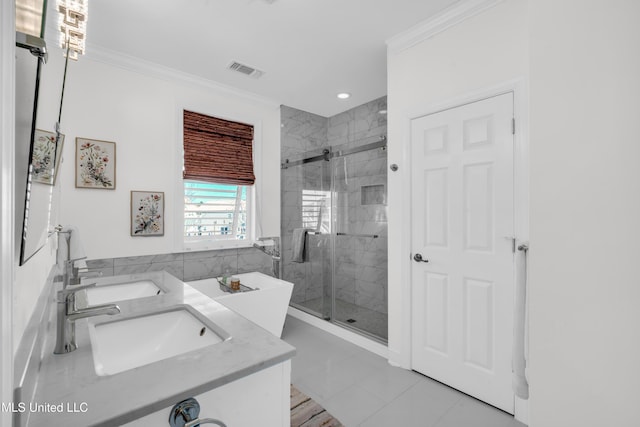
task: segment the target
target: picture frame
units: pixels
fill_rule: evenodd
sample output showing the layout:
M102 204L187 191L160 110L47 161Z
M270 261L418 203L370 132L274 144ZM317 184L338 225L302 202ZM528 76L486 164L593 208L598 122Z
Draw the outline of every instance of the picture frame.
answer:
M164 192L144 191L131 191L131 222L130 231L132 237L139 237L164 236L165 206Z
M59 139L56 144L56 133L37 129L36 128L34 136L34 143L31 155L32 175L32 182L36 182L48 185L55 185L62 155L62 150L65 136L61 133Z
M76 139L76 147L75 184L76 188L85 188L114 190L116 187L116 143L112 142L78 137Z

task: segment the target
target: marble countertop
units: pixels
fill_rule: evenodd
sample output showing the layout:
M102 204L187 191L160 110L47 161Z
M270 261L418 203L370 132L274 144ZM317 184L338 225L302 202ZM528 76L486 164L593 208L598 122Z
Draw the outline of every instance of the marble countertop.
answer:
M176 403L290 359L296 351L293 347L210 298L165 272L146 273L91 279L97 286L149 279L164 290L166 294L140 299L118 302L122 314L111 316L101 316L76 321L76 339L78 347L75 351L62 355L53 354L56 330L55 303L51 307L43 358L33 402L25 402L29 413L28 426L112 426L126 423L153 412L172 406ZM215 345L109 376L98 376L95 371L87 322L101 322L136 313L163 309L181 304L190 305L231 335L231 339Z

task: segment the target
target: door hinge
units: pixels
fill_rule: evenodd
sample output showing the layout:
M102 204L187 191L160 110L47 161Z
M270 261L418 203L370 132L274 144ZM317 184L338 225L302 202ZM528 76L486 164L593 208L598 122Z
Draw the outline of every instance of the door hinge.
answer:
M515 135L516 122L514 117L513 119L512 117L511 125L512 135Z

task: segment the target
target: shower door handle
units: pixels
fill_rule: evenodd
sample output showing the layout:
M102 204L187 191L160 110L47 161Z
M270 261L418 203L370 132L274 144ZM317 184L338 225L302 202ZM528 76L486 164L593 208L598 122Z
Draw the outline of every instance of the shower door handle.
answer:
M414 261L419 262L423 262L427 263L430 261L427 259L423 259L422 255L420 253L416 253L413 257Z

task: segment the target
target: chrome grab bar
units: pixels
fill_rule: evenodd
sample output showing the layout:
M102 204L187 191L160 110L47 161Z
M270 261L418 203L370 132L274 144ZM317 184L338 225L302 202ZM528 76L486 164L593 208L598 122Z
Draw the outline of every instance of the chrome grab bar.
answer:
M339 232L335 234L338 236L359 237L372 238L376 239L380 236L376 234L355 234L340 232ZM332 233L324 233L316 231L307 231L308 236L309 235L329 235Z
M360 237L374 238L374 239L379 237L379 235L375 234L359 234L341 233L336 233L336 235L341 236Z

